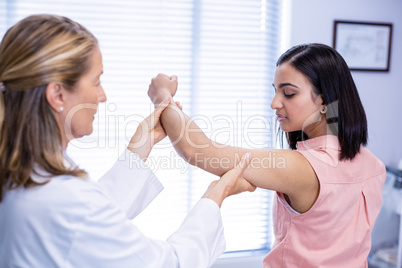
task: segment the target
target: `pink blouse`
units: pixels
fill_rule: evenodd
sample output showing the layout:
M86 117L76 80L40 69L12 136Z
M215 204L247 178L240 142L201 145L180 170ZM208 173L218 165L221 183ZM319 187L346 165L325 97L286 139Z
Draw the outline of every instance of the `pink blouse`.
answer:
M297 151L304 155L316 172L320 185L320 193L314 205L307 212L299 214L291 210L282 193L278 192L275 198L273 211L275 242L271 251L265 258L263 262L264 267L294 267L301 268L319 267L350 268L367 267L367 259L371 246L371 233L380 210L382 201L382 187L385 181L386 173L384 164L365 148L361 147L360 151L352 161L339 161L340 148L337 136L327 135L297 143Z

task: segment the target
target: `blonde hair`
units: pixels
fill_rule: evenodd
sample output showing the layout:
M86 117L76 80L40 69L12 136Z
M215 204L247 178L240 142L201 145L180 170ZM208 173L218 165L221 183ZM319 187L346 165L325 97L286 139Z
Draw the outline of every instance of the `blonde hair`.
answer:
M31 179L31 174L37 172L36 168L46 171L50 176L67 174L82 177L86 177L86 172L76 167L66 168L64 154L61 144L61 134L55 118L46 98L46 87L51 82L61 83L66 89L72 91L79 80L89 69L89 59L92 52L98 45L96 38L86 29L79 24L67 18L53 15L34 15L21 20L8 30L0 44L0 82L4 84L5 91L0 93L0 202L5 190L21 187L35 186L41 184Z

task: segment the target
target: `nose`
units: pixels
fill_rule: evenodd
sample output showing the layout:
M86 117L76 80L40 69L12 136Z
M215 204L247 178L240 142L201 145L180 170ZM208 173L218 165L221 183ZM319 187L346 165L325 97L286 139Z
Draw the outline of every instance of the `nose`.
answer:
M104 91L102 86L100 86L97 93L98 93L98 99L99 103L101 103L106 102L107 98L106 93L105 95L105 91Z
M271 103L271 109L276 110L277 110L283 107L283 105L281 101L280 96L279 97L277 93L276 93Z

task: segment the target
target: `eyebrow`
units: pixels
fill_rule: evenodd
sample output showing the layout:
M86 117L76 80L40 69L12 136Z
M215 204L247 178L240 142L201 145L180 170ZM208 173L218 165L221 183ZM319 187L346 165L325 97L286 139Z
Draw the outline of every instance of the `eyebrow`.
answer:
M103 70L98 74L93 78L97 79L103 74Z
M299 87L291 83L281 83L280 85L279 83L279 88L286 87L284 86L289 86L297 88L299 88ZM275 87L274 84L273 86Z

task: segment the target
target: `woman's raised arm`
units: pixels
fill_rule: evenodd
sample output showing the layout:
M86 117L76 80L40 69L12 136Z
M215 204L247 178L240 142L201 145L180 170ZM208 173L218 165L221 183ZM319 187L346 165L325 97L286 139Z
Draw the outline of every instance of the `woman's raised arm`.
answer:
M216 175L221 176L235 166L240 160L242 155L248 152L252 153L252 159L249 165L243 173L244 178L257 187L278 191L287 194L292 204L305 204L299 210L308 210L314 200L308 205L304 203L312 196L316 197L317 188L319 187L317 179L313 169L303 155L296 151L287 150L265 149L249 149L234 147L218 143L209 139L193 120L189 117L175 105L172 104L162 112L161 122L175 149L181 157L191 164ZM155 105L168 96L174 96L177 88L177 78L160 74L152 80L149 89L148 94Z

